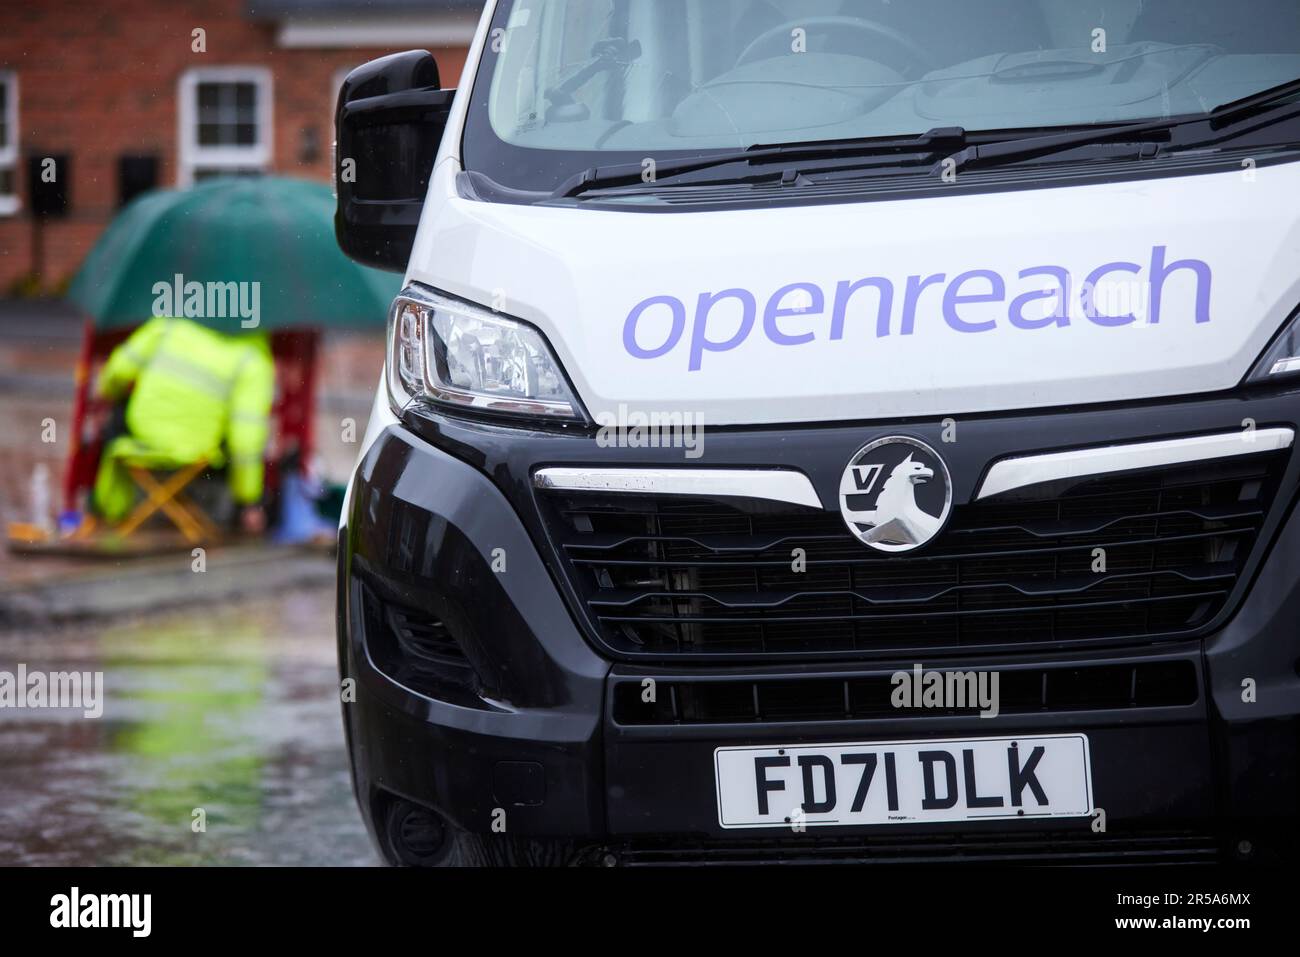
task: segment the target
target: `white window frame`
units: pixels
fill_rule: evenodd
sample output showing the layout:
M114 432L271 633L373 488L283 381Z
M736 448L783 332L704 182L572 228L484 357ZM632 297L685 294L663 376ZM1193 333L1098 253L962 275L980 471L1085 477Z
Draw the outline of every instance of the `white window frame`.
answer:
M9 142L0 148L0 169L10 169L15 192L8 194L0 194L0 216L10 216L18 212L21 207L21 202L17 189L19 123L18 104L18 76L16 71L8 70L0 70L0 79L5 85L5 113L10 131Z
M225 66L196 68L182 72L178 82L178 144L177 182L182 188L193 184L195 168L256 168L269 172L273 156L273 84L271 71L264 67ZM197 90L200 83L252 83L257 87L256 142L250 146L203 146L198 143L198 117Z

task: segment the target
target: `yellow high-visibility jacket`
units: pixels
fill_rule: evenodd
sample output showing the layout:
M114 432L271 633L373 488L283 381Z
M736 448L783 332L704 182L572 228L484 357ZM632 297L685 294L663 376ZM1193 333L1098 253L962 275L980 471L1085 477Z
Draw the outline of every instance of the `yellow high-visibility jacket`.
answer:
M168 468L205 460L219 468L229 452L229 484L233 498L240 504L256 503L263 494L264 461L275 382L274 364L266 335L227 335L182 318L153 318L140 327L112 353L101 374L97 391L107 399L119 398L135 383L125 414L129 434L111 443L105 454L151 467Z

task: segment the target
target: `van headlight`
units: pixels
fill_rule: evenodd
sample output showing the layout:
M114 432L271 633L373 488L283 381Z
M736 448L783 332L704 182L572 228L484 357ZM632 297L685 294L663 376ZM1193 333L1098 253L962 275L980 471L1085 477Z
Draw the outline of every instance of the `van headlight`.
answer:
M413 400L422 400L443 406L503 415L582 421L584 416L565 376L543 336L533 327L459 300L452 299L412 285L403 290L394 301L389 316L388 386L391 406L398 413Z
M1300 372L1300 309L1284 323L1281 332L1264 352L1245 380L1248 383L1266 382L1293 375Z

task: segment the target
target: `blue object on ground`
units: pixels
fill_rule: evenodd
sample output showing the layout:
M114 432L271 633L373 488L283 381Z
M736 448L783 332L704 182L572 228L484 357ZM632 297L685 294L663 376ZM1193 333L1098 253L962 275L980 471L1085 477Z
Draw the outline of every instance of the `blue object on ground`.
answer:
M312 493L311 483L301 474L293 472L284 476L280 496L280 521L273 531L272 540L278 544L296 544L309 541L322 535L333 536L335 529L333 525L321 517L316 507L316 498Z

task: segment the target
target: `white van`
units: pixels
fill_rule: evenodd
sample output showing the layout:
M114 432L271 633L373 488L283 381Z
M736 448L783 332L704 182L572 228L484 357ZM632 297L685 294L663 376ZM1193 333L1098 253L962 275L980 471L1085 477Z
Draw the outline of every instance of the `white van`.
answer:
M1300 3L1280 0L489 0L458 90L442 90L435 58L419 50L365 64L344 83L338 107L338 238L353 258L406 273L390 317L388 360L340 531L339 648L342 676L356 683L344 709L358 802L379 848L392 863L636 863L793 860L1270 858L1293 848L1300 797L1300 519L1292 518L1300 467L1292 450L1300 403Z

